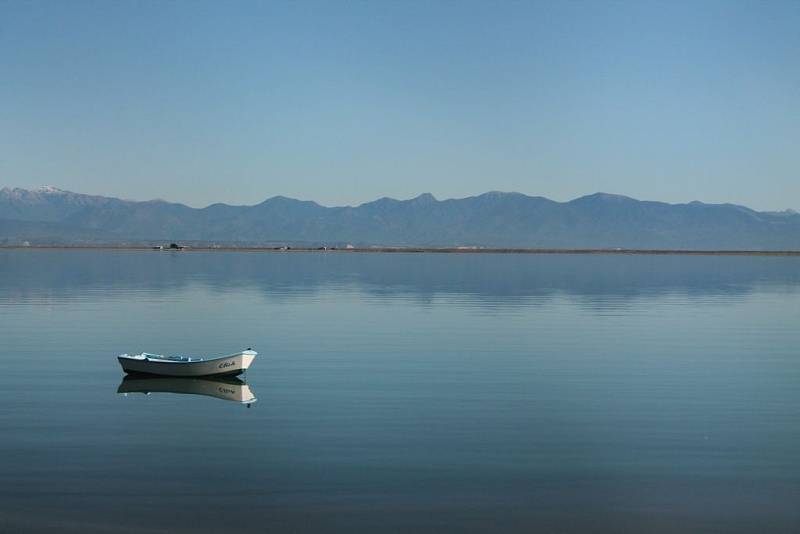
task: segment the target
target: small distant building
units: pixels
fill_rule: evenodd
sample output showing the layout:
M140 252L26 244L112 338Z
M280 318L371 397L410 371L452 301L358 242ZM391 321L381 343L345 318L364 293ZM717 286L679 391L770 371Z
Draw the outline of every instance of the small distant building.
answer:
M353 249L355 248L352 244L348 244L344 247L349 250L349 249Z

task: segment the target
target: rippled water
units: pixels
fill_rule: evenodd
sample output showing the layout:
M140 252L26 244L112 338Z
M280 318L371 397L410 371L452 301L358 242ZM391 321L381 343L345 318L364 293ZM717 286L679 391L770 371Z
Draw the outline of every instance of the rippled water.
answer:
M800 527L800 258L779 257L293 253L245 253L4 250L0 260L0 530L211 532L226 530L293 532L493 531L516 532L791 532ZM114 355L123 352L225 354L251 346L260 352L245 381L258 400L249 407L208 394L232 384L125 383Z

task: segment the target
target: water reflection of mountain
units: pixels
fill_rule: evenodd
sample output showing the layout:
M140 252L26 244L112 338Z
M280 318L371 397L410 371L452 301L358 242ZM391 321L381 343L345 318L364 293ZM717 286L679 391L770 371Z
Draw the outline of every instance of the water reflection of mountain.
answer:
M1 250L0 255L0 299L69 298L89 290L169 291L195 283L206 285L212 290L255 289L271 297L290 298L311 292L346 286L377 295L404 295L426 299L438 294L458 294L479 298L544 296L560 293L584 297L601 296L628 297L676 292L701 295L747 293L758 284L785 288L800 286L800 257L633 255L557 255L409 254L200 252L168 254L147 251L49 250Z
M204 377L200 378L178 377L165 377L150 375L129 374L124 377L118 388L117 392L121 394L134 393L148 394L153 393L170 393L209 396L224 400L247 404L254 403L257 399L247 383L235 377Z

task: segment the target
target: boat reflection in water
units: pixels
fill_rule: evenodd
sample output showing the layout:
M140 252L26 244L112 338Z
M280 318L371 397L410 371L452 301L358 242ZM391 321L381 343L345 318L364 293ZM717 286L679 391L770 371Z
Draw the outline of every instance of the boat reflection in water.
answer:
M169 377L134 373L125 376L118 388L117 392L121 394L134 393L169 393L210 396L220 399L244 404L248 406L257 400L248 384L236 377Z

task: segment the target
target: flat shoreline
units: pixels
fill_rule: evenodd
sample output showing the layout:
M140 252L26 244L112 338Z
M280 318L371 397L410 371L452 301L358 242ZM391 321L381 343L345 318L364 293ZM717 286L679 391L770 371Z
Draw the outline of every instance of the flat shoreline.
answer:
M771 251L749 250L694 250L672 249L568 248L514 248L404 247L329 248L307 247L218 247L186 246L181 249L155 249L151 246L125 245L0 245L0 250L110 250L133 251L150 251L156 253L227 252L293 253L301 252L334 253L408 253L421 254L425 253L438 254L599 254L632 255L712 255L735 256L800 256L800 250Z

